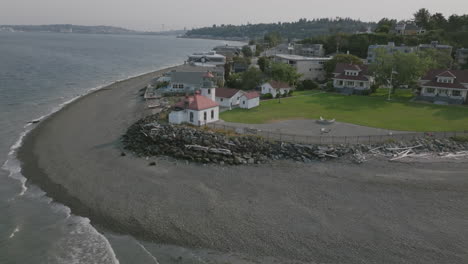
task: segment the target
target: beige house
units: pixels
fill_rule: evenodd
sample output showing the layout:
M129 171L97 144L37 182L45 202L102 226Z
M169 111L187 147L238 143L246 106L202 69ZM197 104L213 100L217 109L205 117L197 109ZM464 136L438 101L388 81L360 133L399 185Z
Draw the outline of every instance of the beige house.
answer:
M438 104L462 104L467 102L468 86L468 70L442 70L431 70L420 80L421 92L417 99L432 102Z

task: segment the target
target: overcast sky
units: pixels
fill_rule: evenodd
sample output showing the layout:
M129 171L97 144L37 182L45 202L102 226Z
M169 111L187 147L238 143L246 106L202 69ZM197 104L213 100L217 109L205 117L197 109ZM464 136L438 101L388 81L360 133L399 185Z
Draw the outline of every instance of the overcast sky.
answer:
M468 13L468 0L324 0L0 0L0 24L61 24L106 25L119 26L132 29L152 31L160 31L163 23L166 29L179 29L206 26L214 24L234 24L259 23L296 21L300 18L349 17L369 21L376 21L383 17L390 17L400 19L410 18L415 11L423 7L428 8L432 13L440 12L446 15Z

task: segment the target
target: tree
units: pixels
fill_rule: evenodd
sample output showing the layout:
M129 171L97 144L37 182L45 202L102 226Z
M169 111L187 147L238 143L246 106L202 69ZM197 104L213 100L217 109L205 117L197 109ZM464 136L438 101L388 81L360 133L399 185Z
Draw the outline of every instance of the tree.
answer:
M270 76L273 80L280 81L288 83L292 85L296 84L298 80L301 76L301 74L297 73L297 69L288 64L284 63L272 63L270 69Z
M243 90L252 90L256 88L262 83L263 79L263 73L258 69L254 67L250 67L246 72L242 73L241 78L241 85L239 88Z
M269 32L271 33L267 33L264 37L264 41L269 44L269 47L274 47L278 45L281 41L282 40L281 35L277 32Z
M359 65L363 64L363 62L359 57L349 54L339 54L334 57L334 58L330 60L325 63L324 68L327 73L328 76L332 76L331 75L335 69L336 65L339 63L357 64Z
M261 71L265 73L270 66L271 62L269 58L265 57L260 57L257 62L258 65Z
M419 56L429 62L431 68L446 69L451 68L453 62L453 58L452 58L450 53L446 51L442 50L434 49L427 49L419 52Z
M242 47L242 53L244 56L249 58L253 56L253 54L252 49L248 46L246 45Z
M426 29L429 29L429 24L431 16L430 12L426 9L424 8L422 8L415 13L414 14L414 18L416 25L417 25Z
M430 19L430 28L435 29L442 29L446 28L447 24L447 20L442 13L436 13L432 15Z
M392 85L392 87L398 87L404 85L414 85L417 81L431 66L431 61L426 57L421 57L414 53L405 53L397 52L393 54L388 53L385 49L376 49L376 58L375 62L371 64L370 68L375 77L376 83L378 85ZM390 84L390 78L392 81Z
M384 18L379 21L375 30L376 33L389 33L391 29L395 27L397 21L394 19L393 19Z

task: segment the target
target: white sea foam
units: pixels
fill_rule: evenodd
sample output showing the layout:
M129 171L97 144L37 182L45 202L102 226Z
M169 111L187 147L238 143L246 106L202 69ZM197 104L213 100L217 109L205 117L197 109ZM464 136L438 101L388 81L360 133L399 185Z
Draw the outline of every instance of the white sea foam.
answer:
M14 237L16 233L20 231L19 227L17 227L19 226L15 227L14 231L11 233L9 237L10 239Z
M71 232L71 234L82 235L86 233L95 238L91 240L92 245L88 245L91 252L87 258L97 260L89 263L109 263L120 264L108 240L91 225L89 219L84 217L72 216L70 208L64 205L58 203L54 203L52 199L46 196L46 193L38 188L33 192L28 192L26 197L33 199L41 198L45 202L51 204L51 208L57 212L65 213L65 219L72 217L78 219L79 223L77 230ZM22 146L24 138L34 128L36 124L32 123L28 123L24 125L24 130L20 135L18 139L10 148L7 159L1 168L9 172L9 177L18 180L21 184L21 190L17 196L24 196L28 190L26 186L26 179L21 173L21 164L17 158L17 151ZM165 66L161 68L132 76L113 82L108 83L86 90L83 94L75 96L53 108L51 112L33 120L41 122L53 114L59 111L69 104L80 98L93 92L118 82L133 78L166 68L175 66ZM84 253L82 248L75 245L67 258L63 259L62 263L80 263ZM96 248L103 248L108 254L97 257L94 255L98 253ZM157 260L144 246L140 244L143 250L152 257L155 262L159 264ZM11 234L10 238L14 237L16 233L21 230L17 226Z

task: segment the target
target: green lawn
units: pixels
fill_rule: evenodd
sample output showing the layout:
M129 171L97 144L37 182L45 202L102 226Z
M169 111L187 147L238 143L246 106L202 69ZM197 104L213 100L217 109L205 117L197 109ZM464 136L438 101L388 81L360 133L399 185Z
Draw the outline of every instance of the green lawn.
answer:
M229 122L250 123L266 123L291 119L317 119L321 116L327 119L334 118L338 121L374 127L397 130L414 131L457 131L468 130L468 106L446 106L409 102L408 90L398 90L394 101L387 101L384 89L370 96L346 96L337 94L325 93L310 95L310 92L295 92L296 97L282 98L279 104L277 99L266 101L262 101L259 107L249 110L239 109L223 112L219 118Z

